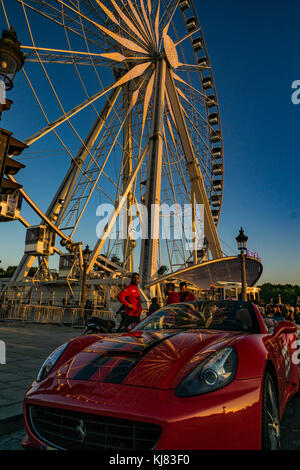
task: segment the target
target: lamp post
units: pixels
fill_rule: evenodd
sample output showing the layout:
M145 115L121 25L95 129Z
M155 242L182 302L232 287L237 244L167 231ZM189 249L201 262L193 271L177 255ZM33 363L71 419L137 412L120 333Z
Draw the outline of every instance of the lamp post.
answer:
M81 315L81 319L84 320L84 309L86 293L86 288L87 270L89 257L91 253L91 251L88 244L85 249L82 253L83 257L83 274L81 292L81 299L80 303Z
M243 229L241 227L239 234L236 238L236 239L238 246L239 251L240 249L240 254L239 256L241 260L241 271L242 291L242 301L247 301L247 292L246 271L246 266L247 246L247 242L248 238L244 233Z
M18 41L16 33L13 27L10 27L9 31L3 30L1 39L0 40L0 78L5 84L6 91L13 88L13 83L17 72L24 66L25 54L21 51L20 42Z

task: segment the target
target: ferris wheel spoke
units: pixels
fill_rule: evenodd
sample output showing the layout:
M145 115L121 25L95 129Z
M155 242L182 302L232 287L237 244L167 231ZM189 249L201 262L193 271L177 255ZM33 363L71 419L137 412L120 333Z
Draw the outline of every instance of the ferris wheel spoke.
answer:
M206 95L195 88L190 84L181 78L178 74L173 72L173 76L174 80L178 81L190 90L190 92L193 92L193 96L195 96L197 95L203 99L203 103L206 103L207 101L207 97Z
M80 213L77 218L77 221L75 225L75 228L72 233L74 232L74 231L77 227L80 220L89 201L95 189L100 178L104 171L105 167L114 148L116 144L118 138L121 132L125 122L127 118L127 115L123 120L122 124L119 129L107 154L105 158L102 162L100 167L98 163L94 160L94 163L96 163L98 167L96 179L92 182L92 187L90 188L88 196L86 197L86 201Z
M164 162L164 167L166 171L167 176L169 185L170 186L173 199L175 205L178 206L178 202L175 189L174 186L174 182L172 173L171 169L171 165L169 157L168 151L166 151L166 158ZM183 229L183 234L184 232L184 226L182 218L182 213L180 219L180 214L176 214L178 226L182 227L181 228L181 232ZM185 259L185 252L183 243L183 239L181 236L180 240L183 258ZM166 135L165 131L164 130L164 135L165 149L168 149ZM176 243L176 241L174 238L173 242ZM168 237L167 239L167 245L168 243ZM165 164L168 163L168 165Z
M153 94L154 80L155 80L156 72L154 71L151 76L149 80L145 91L145 95L143 107L143 111L142 124L140 137L139 150L139 155L141 150L142 140L146 121L147 113L148 115L149 106L152 94Z
M74 157L55 130L53 132L71 159L74 168L77 168L77 173L82 172L83 175L82 169L79 164L78 161L78 157L76 160ZM33 88L31 83L24 69L23 70L25 77L29 84L37 100L46 119L48 121L47 117L44 110L43 109L40 104L34 89ZM61 190L62 192L65 186L68 178L68 177L67 174L61 186L62 189L58 190L56 197L56 200L54 197L54 201L61 199L62 195ZM52 201L47 211L46 216L50 218L52 213L52 212L56 210L53 208L55 203ZM35 206L31 204L31 206L34 210ZM74 171L72 168L72 166L70 171ZM117 92L118 91L113 92L116 94Z
M47 2L43 0L29 0L25 1L21 0L15 0L23 6L29 9L39 15L62 27L65 27L71 32L78 36L83 38L81 33L80 22L75 18L65 14L65 20L67 24L63 24L61 20L61 11L52 5ZM97 32L93 30L87 25L85 28L85 33L89 41L98 47L100 47L105 50L107 48L107 44L101 37L97 36ZM35 5L41 5L46 11L37 8ZM31 1L32 4L27 3Z
M201 119L210 133L212 133L216 130L214 128L207 120L198 110L188 99L180 90L178 87L177 90L179 93L193 110ZM185 109L184 111L185 115L189 120L191 124L194 128L196 132L198 132L199 136L201 139L204 145L206 146L207 150L209 150L209 148L207 144L204 140L202 136L200 135L199 131L197 131L196 127L193 123L189 116L187 111Z
M132 187L133 183L135 180L146 155L148 151L148 144L144 150L131 174L130 178L126 187L124 191L121 199L118 206L115 211L111 216L107 226L103 232L100 236L98 242L97 242L91 255L88 262L87 273L91 271L99 254L105 243L115 224L118 216L126 201L129 192Z
M164 7L164 13L162 14L160 24L161 22L161 31L165 30L166 25L170 24L171 21L170 18L172 19L173 15L174 15L178 5L179 5L179 0L171 0L167 3L165 0L161 0Z
M100 21L102 24L106 24L107 20L107 15L106 17L106 21L101 14L102 13L101 9L97 8L96 10L94 6L93 7L93 11L96 11L97 23ZM84 25L85 23L82 16L79 16L79 21L81 26L82 32L85 38L85 41L88 49L88 42L87 44L88 39L86 35L85 29L86 29ZM81 12L82 10L81 6L85 6L85 2L83 2L79 0L77 0L77 4L75 4L75 8L77 8L77 10ZM107 37L106 36L105 41L111 46L109 47L114 48L114 43ZM62 5L62 10L63 12L64 8ZM90 8L89 11L91 11Z
M77 8L77 10L71 7L61 0L55 0L58 2L62 5L67 7L69 9L76 13L84 19L89 22L94 26L99 29L117 42L123 46L127 48L136 52L140 52L146 55L147 51L148 50L146 50L135 43L140 41L138 41L134 42L130 40L120 36L102 25L101 24L90 19L83 14ZM125 30L126 33L131 37L133 37L131 33L129 31ZM121 25L119 26L123 29Z
M31 145L38 140L61 125L66 121L100 98L109 91L109 87L107 90L101 91L89 98L82 103L71 110L45 127L26 140L27 145Z
M132 98L125 117L120 127L118 132L117 132L114 140L104 160L101 165L101 167L97 164L98 168L97 172L97 176L91 189L90 190L80 214L77 218L77 221L71 235L72 236L74 232L77 227L80 220L89 201L91 197L102 174L104 174L104 169L107 163L112 151L114 148L121 131L122 131L124 125L135 104L138 97L139 91L143 84L143 80L142 79L138 89L133 93Z
M209 166L208 167L208 163L204 161L204 160L200 154L197 149L194 148L194 151L197 155L198 159L201 163L201 165L205 173L211 184L212 184L211 174L211 170ZM195 130L198 136L198 134L197 129L195 129ZM191 124L192 126L192 123Z
M89 46L88 41L85 35L85 29L84 31L82 19L80 19L82 30L84 37L85 44L90 61L90 65L92 65L93 69L94 70L101 88L103 89L103 86L96 68L95 63L93 59L93 55L90 50ZM74 63L73 65L76 71L76 73L79 79L85 94L88 99L90 97L86 87L83 80L82 75L79 71L78 65ZM67 28L64 27L65 38L66 38L68 46L70 51L72 50L71 43L69 35ZM96 108L94 103L93 102L92 107L96 113L96 114L99 118L99 114ZM63 18L63 24L64 22L64 16ZM72 57L73 59L73 54Z
M123 6L123 10L126 11L127 15L134 24L135 26L140 32L144 38L147 38L147 42L151 44L151 41L149 41L149 35L143 22L132 2L128 0L126 5L123 0L121 0Z
M177 1L175 5L171 8L169 14L168 19L165 24L163 21L163 18L161 18L160 23L160 33L161 31L160 38L160 47L164 41L165 36L167 36L168 30L169 28L174 15L179 4L179 1ZM159 33L157 30L157 37L159 37Z
M171 100L179 134L188 166L190 177L196 183L194 183L197 190L197 202L204 205L206 221L207 235L212 253L215 258L219 258L222 257L222 252L215 225L212 216L207 195L205 189L202 176L195 159L190 139L184 118L184 114L180 103L175 84L170 71L168 69L166 84L169 96L171 97Z
M96 69L93 59L91 57L91 61L101 88L103 88L103 86L97 70ZM81 25L83 34L85 38L85 42L88 53L89 51L89 46L88 41L85 35L85 31L83 25L82 19L80 18ZM114 108L113 107L113 112L116 117L121 124L121 120L120 117ZM129 57L129 60L134 59L136 59L133 57ZM78 2L78 10L79 8L79 0L77 0ZM115 57L117 53L111 53L114 54L114 58ZM144 58L141 57L137 58L139 59L139 60ZM110 57L111 59L112 55L110 54L108 54ZM67 32L66 30L66 34L67 38L68 38ZM96 110L93 103L93 105L92 105L94 108ZM88 94L86 92L86 94L88 98ZM68 45L69 43L69 39L66 40L68 40ZM81 76L80 78L80 79L82 83ZM122 58L124 57L123 55Z
M144 0L140 0L140 6L142 13L143 21L146 26L148 33L152 39L152 43L155 44L155 35L153 27L152 22L150 24L148 13L147 15L146 9L144 4Z
M179 45L179 44L192 36L202 30L200 29L202 28L197 28L197 29L193 31L190 33L189 33L180 39L176 41L175 46ZM194 67L198 67L199 70L199 65L194 65ZM188 65L189 67L193 67L193 65ZM183 64L181 65L185 65L187 64Z
M89 154L87 149L92 147L94 144L112 111L120 93L120 89L114 89L111 93L100 114L97 118L84 144L79 151L75 159L72 156L72 163L57 192L49 208L47 213L56 212L56 208L59 200L64 199L64 204L59 213L57 220L57 224L59 227L70 202L71 196L77 180L80 174L82 179L83 177L90 182L90 179L82 167Z
M97 100L114 88L119 87L119 86L136 77L141 75L151 64L151 62L147 62L136 66L124 75L112 85L97 93L80 104L50 124L46 127L42 129L38 132L25 141L29 146L54 129L70 119L72 117Z
M190 203L191 203L191 199L189 195L189 191L188 184L186 177L184 175L183 169L181 163L181 157L178 152L178 150L180 147L180 142L176 143L174 139L173 144L173 148L171 148L170 142L167 140L166 144L169 151L172 154L176 170L181 180L181 182L185 190Z
M112 3L115 9L121 18L129 28L129 30L132 30L135 34L136 36L140 38L145 47L151 44L148 37L141 34L138 28L136 28L134 23L130 21L130 20L123 12L119 7L116 2L117 1L111 0ZM99 2L99 0L95 1Z
M38 51L36 49L36 54L39 62L42 68L47 80L59 106L66 117L66 115L63 106L60 99L59 98L52 81L51 80L39 55ZM33 47L35 47L35 42L31 28L29 23L27 14L24 5L21 6L23 6L23 10L31 40L33 44ZM69 125L79 139L82 145L84 145L84 144L80 136L73 125L68 118L67 121Z
M141 34L140 30L136 27L134 22L131 21L129 17L125 15L123 11L122 11L114 0L110 0L113 6L117 12L119 16L124 22L129 29L126 30L114 16L105 6L100 0L96 0L97 2L106 13L108 10L110 15L112 15L112 18L108 15L112 21L118 25L120 29L121 29L128 35L134 39L137 39L131 34L130 30L131 31L140 39L139 43L142 47L146 47L147 49L150 44L148 37L145 35Z
M44 72L50 84L52 90L56 98L61 109L64 113L65 115L64 109L59 98L47 73L44 66L41 61L39 56L38 53L37 53L39 61L41 64ZM90 151L86 146L82 139L75 128L72 124L68 118L68 123L78 138L82 145L88 153L93 160L94 160L92 155L91 155ZM32 39L33 43L34 42L33 40L33 36Z
M169 142L170 141L167 141L167 145L169 149L172 153L175 164L177 171L179 174L183 185L188 196L189 192L187 182L184 176L182 167L181 163L181 159L179 155L178 150L180 147L180 143L176 141L170 121L167 116L166 118L167 124L169 132L171 136L171 138L173 145L174 153Z
M20 45L22 49L28 50L26 58L26 62L28 59L28 55L35 53L36 51L40 52L41 51L45 51L49 53L58 53L78 55L81 59L82 56L88 56L100 58L101 57L105 57L108 55L106 54L94 53L81 51L65 50L49 48L33 46ZM125 56L122 56L122 60L124 60L123 57Z

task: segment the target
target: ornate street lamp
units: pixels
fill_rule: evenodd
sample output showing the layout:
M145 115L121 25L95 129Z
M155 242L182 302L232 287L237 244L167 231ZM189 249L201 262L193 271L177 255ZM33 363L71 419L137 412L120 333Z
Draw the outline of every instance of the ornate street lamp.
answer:
M236 238L236 239L238 246L239 251L240 249L240 254L239 256L241 260L241 271L242 291L242 301L247 301L247 292L246 271L246 264L247 248L247 244L248 238L244 233L243 229L241 227L239 234Z
M13 83L17 72L24 66L25 54L21 51L20 42L18 41L16 33L13 27L10 27L9 31L3 30L1 39L0 40L0 78L5 84L6 90L9 90L13 88Z

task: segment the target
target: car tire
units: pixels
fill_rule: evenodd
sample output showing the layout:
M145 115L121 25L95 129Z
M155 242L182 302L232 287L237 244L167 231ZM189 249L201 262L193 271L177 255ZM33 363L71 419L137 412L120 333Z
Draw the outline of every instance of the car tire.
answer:
M280 450L280 420L278 402L277 390L273 379L270 373L266 372L264 379L263 389L262 404L262 450Z

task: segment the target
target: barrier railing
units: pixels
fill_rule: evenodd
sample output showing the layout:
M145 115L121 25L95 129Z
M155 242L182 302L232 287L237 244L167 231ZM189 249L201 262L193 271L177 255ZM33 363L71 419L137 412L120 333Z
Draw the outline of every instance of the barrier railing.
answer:
M84 324L86 319L93 316L109 320L115 319L115 314L109 310L101 309L88 309L74 308L70 306L63 307L36 305L20 305L0 304L0 321L4 321L15 320L24 322L43 323L68 324L75 326Z

